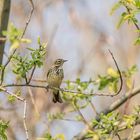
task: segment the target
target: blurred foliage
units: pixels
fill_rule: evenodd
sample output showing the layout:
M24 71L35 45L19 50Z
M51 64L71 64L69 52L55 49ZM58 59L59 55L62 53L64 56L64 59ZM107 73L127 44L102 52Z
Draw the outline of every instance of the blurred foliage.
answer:
M0 139L3 140L7 140L6 130L7 130L9 122L6 122L2 120L0 120Z
M16 28L13 23L10 23L9 26L8 31L4 31L1 33L5 36L7 36L7 39L10 41L11 45L10 50L13 50L18 48L22 45L19 44L24 43L31 43L31 40L29 39L24 38L20 38L21 34L22 36L22 31Z
M95 126L96 126L94 130L93 131L89 130L86 135L85 138L94 138L94 140L98 140L103 139L107 140L112 139L112 136L116 136L119 131L124 130L130 128L132 129L135 125L138 120L140 120L140 106L136 106L136 107L133 113L129 115L124 115L120 113L113 112L106 114L108 115L100 114L100 116L99 121L95 119L92 120L92 125Z
M48 114L47 117L48 121L50 121L50 122L56 119L63 119L65 114L63 113L58 113L54 114Z
M50 133L46 133L43 138L37 138L37 140L65 140L64 134L57 134L56 136L52 137L52 135Z

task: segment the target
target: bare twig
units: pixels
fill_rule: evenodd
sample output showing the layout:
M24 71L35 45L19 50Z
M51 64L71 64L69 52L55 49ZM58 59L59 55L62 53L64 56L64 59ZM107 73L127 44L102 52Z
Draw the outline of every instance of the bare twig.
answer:
M28 81L28 85L31 81L36 68L36 66L35 64L32 70L31 74Z
M29 140L28 130L26 120L27 106L27 102L28 101L24 100L24 110L23 114L24 112L23 117L23 123L26 135L26 140Z
M135 134L135 135L133 139L135 140L139 140L140 138L140 133L139 133Z
M85 118L78 107L76 103L74 106L74 107L78 112L78 113L81 117L85 125L89 126L89 125Z
M138 31L140 31L140 27L139 26L132 17L132 21ZM128 13L131 14L131 9L126 5L124 5L127 10ZM139 35L140 37L140 32Z
M118 71L120 80L120 87L118 91L117 90L116 94L112 95L114 96L118 95L121 91L123 86L123 81L122 77L121 72L117 63L117 62L114 57L112 52L109 50L108 50L111 55L113 60L114 60L115 65Z
M22 101L26 100L25 99L20 97L17 95L9 91L5 88L1 86L0 85L0 90L4 91L6 93L13 96L19 100Z
M10 62L12 58L16 51L16 49L15 49L12 54L8 57L8 59L4 65L3 65L1 73L0 85L2 85L4 79L4 75L5 69Z
M127 95L124 95L119 99L114 102L114 103L109 106L109 108L108 108L102 113L107 114L117 109L118 108L127 101L127 100L140 93L140 87L138 87L134 89L130 92L132 93L129 92L125 94Z
M35 101L33 95L33 94L30 87L28 87L29 94L31 98L32 103L35 109L35 111L38 117L40 116L38 109L35 103Z
M26 22L26 24L24 28L23 32L21 36L22 39L24 35L28 26L28 25L30 22L34 9L34 4L32 0L29 0L29 1L31 5L31 10L28 18Z
M98 113L93 103L89 100L89 102L92 108L96 115L98 115Z
M0 37L0 43L2 43L6 41L6 37Z
M28 83L28 81L26 73L25 72L25 77L24 78L27 85Z
M117 132L116 136L118 137L118 140L121 140L121 138L119 134Z

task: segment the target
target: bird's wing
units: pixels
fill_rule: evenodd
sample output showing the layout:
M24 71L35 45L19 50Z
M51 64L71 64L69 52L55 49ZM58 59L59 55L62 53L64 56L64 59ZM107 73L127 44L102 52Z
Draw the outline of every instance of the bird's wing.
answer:
M52 72L52 67L51 69L49 69L47 73L47 78L49 74L50 73Z

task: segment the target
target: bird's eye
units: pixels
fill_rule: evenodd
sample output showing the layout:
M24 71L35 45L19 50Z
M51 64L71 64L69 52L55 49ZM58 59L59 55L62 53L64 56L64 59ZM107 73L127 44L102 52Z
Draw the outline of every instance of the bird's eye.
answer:
M62 62L60 61L59 59L57 62L58 64Z
M61 60L60 59L56 60L55 64L56 63L57 64L61 64Z

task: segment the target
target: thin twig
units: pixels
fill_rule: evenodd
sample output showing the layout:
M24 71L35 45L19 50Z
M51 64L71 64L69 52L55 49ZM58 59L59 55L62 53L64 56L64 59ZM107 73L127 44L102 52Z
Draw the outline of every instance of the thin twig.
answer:
M138 31L140 31L140 29L139 25L135 22L133 18L132 19L133 23ZM126 5L124 5L127 10L128 13L131 14L131 12L130 8ZM140 37L140 32L139 35Z
M16 51L16 48L8 58L5 64L3 65L1 73L0 85L2 85L2 84L4 80L5 69L10 62L12 58Z
M35 64L32 70L31 74L28 81L28 85L31 81L36 68L36 66Z
M117 90L116 94L112 95L114 96L118 95L121 91L123 86L123 81L122 77L121 72L117 63L117 62L114 57L112 52L108 49L109 53L111 54L112 58L114 61L116 67L118 71L120 80L120 87L118 91Z
M89 126L88 122L86 120L80 110L76 104L74 106L78 112L78 113L81 117L85 125Z
M21 101L24 101L25 99L20 97L17 95L9 91L5 88L1 86L0 85L0 90L1 90L10 95L15 97L16 98Z
M134 140L140 140L140 133L137 133L136 135L135 133Z
M0 43L2 43L6 41L6 37L0 37Z
M88 81L79 81L82 83L95 83L95 84L99 83L99 80L90 80ZM39 79L32 79L32 81L36 82L40 82L45 83L47 82L47 80ZM76 84L78 82L74 81L70 81L70 83L72 83ZM63 83L67 83L69 81L62 81Z
M25 25L23 32L21 36L22 39L27 29L28 25L30 22L34 9L34 4L32 0L29 0L29 1L31 5L31 10L28 18Z
M24 78L27 85L28 83L28 81L26 73L25 72L25 77Z
M23 119L23 123L26 135L26 140L29 140L28 128L27 127L26 120L27 106L27 102L28 101L24 100L24 108Z
M32 103L35 109L35 111L37 115L37 117L40 117L40 115L37 107L35 103L35 101L33 95L33 94L30 87L28 87L29 94L31 98Z
M92 108L96 115L98 115L98 113L93 103L91 103L93 102L89 100L89 102Z
M117 136L119 140L121 140L121 138L119 134L117 132L116 136Z

